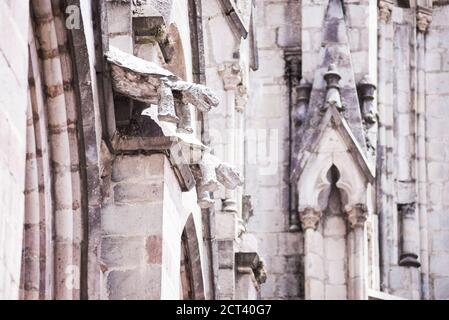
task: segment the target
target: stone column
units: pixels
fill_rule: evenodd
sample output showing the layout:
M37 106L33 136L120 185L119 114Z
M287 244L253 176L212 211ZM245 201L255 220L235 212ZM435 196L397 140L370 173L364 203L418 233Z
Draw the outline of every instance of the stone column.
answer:
M376 193L378 194L377 207L377 211L379 218L379 227L380 249L382 253L380 264L381 266L380 285L381 291L388 291L389 285L389 271L393 253L393 243L391 226L394 225L391 218L386 213L395 211L395 205L391 186L393 185L392 169L393 158L392 149L394 140L393 125L393 72L392 68L393 60L393 25L391 21L391 17L393 6L393 0L379 0L378 5L379 9L378 14L378 82L377 96L379 117L379 124L377 154Z
M40 279L40 231L40 208L41 208L39 196L39 171L36 157L37 153L35 131L30 100L27 112L27 127L26 138L27 142L26 159L25 190L24 189L25 199L25 209L24 232L22 262L22 299L29 300L38 300L41 292Z
M238 87L242 80L241 75L241 69L238 63L225 63L219 67L218 72L222 77L226 94L226 131L225 129L226 138L225 161L231 164L235 163L236 156L235 151L236 144L235 143L236 117L236 95ZM225 199L223 205L223 211L238 213L237 204L235 197L235 191L227 189L225 191Z
M406 204L398 204L398 214L401 220L402 224L401 232L402 234L402 241L401 253L399 263L400 266L409 267L419 267L420 263L418 260L418 244L419 236L417 223L416 218L416 208L415 203L410 203Z
M235 272L235 259L234 254L237 235L237 231L238 211L235 190L225 189L222 211L216 213L216 235L218 250L218 283L219 299L235 299L235 287L236 283ZM222 78L226 95L225 118L226 123L225 136L226 149L224 151L224 161L231 164L235 164L235 131L236 95L238 86L241 82L240 66L236 63L225 63L217 69Z
M417 125L417 182L418 204L417 212L419 221L421 268L421 287L423 299L429 299L429 286L428 243L427 203L427 195L426 148L426 132L425 109L425 36L431 21L431 10L419 6L417 9L417 90L417 105L416 109Z
M305 207L299 214L300 219L304 235L304 268L305 290L305 300L319 300L324 299L324 278L322 252L322 237L320 233L316 231L317 228L322 215L321 211L310 207Z
M235 133L235 165L239 172L244 173L245 149L244 145L245 141L245 108L248 102L248 91L246 86L242 84L237 86L237 91L235 103L236 117L236 127L234 131ZM240 231L246 230L245 224L243 220L242 214L243 210L243 199L244 189L239 186L236 190L236 199L238 199L238 203L237 206L238 210L239 226Z
M365 250L366 243L365 230L365 225L368 215L367 207L363 204L356 204L347 210L348 219L351 229L349 236L349 243L350 247L349 254L349 283L348 298L354 300L367 300L367 283L365 265L367 264Z

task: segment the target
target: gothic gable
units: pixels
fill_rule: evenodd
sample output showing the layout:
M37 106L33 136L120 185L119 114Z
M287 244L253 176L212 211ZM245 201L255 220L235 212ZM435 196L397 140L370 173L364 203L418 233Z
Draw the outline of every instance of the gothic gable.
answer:
M319 58L319 63L315 73L308 109L305 118L304 125L300 129L299 135L301 138L298 151L299 154L310 152L316 138L315 136L320 134L320 125L323 115L322 111L328 94L336 95L337 90L340 97L337 108L340 109L342 116L345 120L353 136L362 150L366 149L366 140L363 128L362 118L355 81L346 23L341 0L330 0L325 17L323 28L322 45ZM336 82L329 85L326 74L332 77L329 73L328 68L332 65L338 72Z

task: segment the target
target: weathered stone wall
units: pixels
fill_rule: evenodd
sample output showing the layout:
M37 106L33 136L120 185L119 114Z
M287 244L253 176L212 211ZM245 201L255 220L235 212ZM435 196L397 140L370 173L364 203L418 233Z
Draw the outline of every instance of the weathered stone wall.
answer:
M24 193L25 173L27 117L28 96L27 92L28 82L28 50L29 20L29 1L15 1L9 0L0 2L0 85L1 89L0 102L0 140L2 144L0 159L0 293L0 299L18 299L20 275L20 265L22 250L22 239L24 215Z
M449 106L448 102L449 94L449 5L434 8L432 21L426 40L426 110L427 146L428 202L429 252L430 294L433 299L449 299L449 202L448 198L449 186L449 171L448 167L449 155L449 130L447 125L449 118Z
M289 118L289 93L285 71L286 67L284 58L287 50L299 56L301 11L300 1L265 1L257 1L256 13L260 66L259 70L251 74L250 102L246 114L247 123L246 128L246 193L253 195L254 215L249 221L248 230L257 237L260 255L264 258L268 275L267 282L261 286L261 299L294 299L300 297L303 283L301 267L302 233L289 233Z
M103 274L103 299L180 299L181 235L188 219L192 214L194 225L201 226L201 213L196 205L195 191L183 194L168 159L162 153L149 156L117 156L112 166L111 184L102 209L102 227L101 258ZM202 245L198 245L196 256L190 258L200 261L194 271L202 291L203 276L201 265L204 261ZM196 238L198 243L202 244L202 227L195 227L196 234L189 235Z

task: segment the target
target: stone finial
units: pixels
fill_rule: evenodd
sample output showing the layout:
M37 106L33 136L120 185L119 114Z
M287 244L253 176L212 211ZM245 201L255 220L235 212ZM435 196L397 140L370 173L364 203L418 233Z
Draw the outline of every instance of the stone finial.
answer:
M179 122L179 118L176 116L175 109L174 99L172 91L170 87L162 80L160 88L160 96L158 106L158 119L161 121L171 122L175 123Z
M416 19L417 30L423 33L426 33L430 24L432 20L432 10L424 7L418 6L417 8Z
M362 112L363 118L368 127L370 127L377 122L377 109L374 102L375 96L376 87L373 82L369 77L370 76L365 76L359 84L359 86L362 102Z
M378 3L379 12L378 16L380 20L386 22L384 23L388 23L390 19L392 10L393 8L393 2L390 0L379 0Z
M301 79L297 88L298 99L298 103L297 107L293 112L293 120L296 127L298 127L302 124L304 123L306 117L307 109L309 102L312 85L304 80L305 79Z
M316 229L321 218L322 214L321 210L315 209L310 207L306 207L299 213L301 224L304 231L308 229L311 229L316 230Z
M220 65L218 69L218 72L223 79L224 86L225 90L229 91L230 90L236 90L238 85L242 82L241 69L240 65L237 63L226 63L221 65Z
M366 205L364 204L356 204L348 210L347 209L348 219L352 228L361 227L363 227L368 217L368 210Z
M321 111L326 111L330 106L334 106L337 110L342 111L343 109L339 88L339 83L341 76L336 69L336 65L332 64L328 67L328 71L324 74L324 78L327 84L326 100L323 107L322 107Z
M238 170L233 166L232 166L227 163L223 162L216 167L216 175L218 180L224 187L228 189L233 190L239 186L242 186L244 181L242 176Z

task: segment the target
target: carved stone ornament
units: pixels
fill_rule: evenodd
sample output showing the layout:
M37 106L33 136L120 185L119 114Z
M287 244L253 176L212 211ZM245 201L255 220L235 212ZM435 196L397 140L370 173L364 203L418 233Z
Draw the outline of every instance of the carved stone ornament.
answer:
M391 0L379 0L379 4L378 5L379 9L379 13L378 16L380 20L385 22L386 23L390 20L391 14L393 8L393 4Z
M213 108L219 106L219 100L217 96L213 93L211 89L203 85L181 81L168 81L168 84L172 90L179 91L183 94L184 102L192 104L197 107L199 111L204 112L209 112Z
M326 82L327 86L326 101L320 111L325 112L330 106L334 106L337 110L342 111L343 109L339 88L339 83L341 76L336 69L335 65L331 64L328 69L328 71L324 74L324 78Z
M222 65L218 67L218 72L221 76L223 80L225 90L229 91L230 90L236 90L238 85L242 82L241 71L240 65L237 63L227 63Z
M300 211L300 219L302 226L302 228L305 232L305 230L310 229L316 230L316 229L321 218L322 214L321 210L312 208L311 207L307 207Z
M142 59L111 46L109 51L105 55L111 67L112 84L115 91L130 98L149 104L158 104L160 113L159 119L163 121L174 122L178 122L179 120L175 110L175 100L173 96L179 94L183 103L190 103L202 112L207 112L219 105L219 99L211 89L203 85L182 81L169 71L152 62Z
M370 127L377 122L377 110L376 106L374 102L375 98L376 87L371 79L366 75L361 81L359 85L362 102L362 113L366 126Z
M237 86L237 91L235 99L235 105L236 111L241 112L245 109L245 107L248 102L248 94L246 86L245 86L241 84Z
M262 284L266 282L267 278L267 272L265 268L265 264L263 259L261 257L260 259L255 270L254 269L254 274L257 282L260 284Z
M352 228L361 227L363 227L368 217L368 212L367 208L365 204L357 204L347 210L348 218L349 221Z
M227 163L223 162L216 167L216 175L219 182L228 189L233 190L237 188L238 186L242 186L244 181L242 176L238 170L233 166Z
M255 279L258 286L259 285L265 283L267 279L267 272L265 268L265 264L262 258L258 254L257 252L236 252L235 257L235 261L237 268L238 273L253 273Z
M309 83L308 83L303 79L301 79L297 88L298 97L298 101L297 106L294 110L293 113L293 120L296 127L298 127L303 124L306 118L308 104L309 104L310 95L312 87L313 86Z
M216 173L216 168L219 162L218 158L208 152L205 152L202 157L198 164L202 174L202 178L200 188L200 192L208 191L209 192L213 192L217 190L219 186Z
M176 123L180 120L176 115L175 111L175 107L174 98L172 91L168 85L162 80L160 87L160 96L158 104L158 120L163 121Z
M432 20L432 13L431 9L426 8L418 6L417 9L416 20L417 30L423 33L426 33L430 24Z
M189 134L193 133L192 123L192 119L189 104L184 102L183 99L175 99L175 108L176 112L179 117L178 127L177 128L177 132L182 133Z

